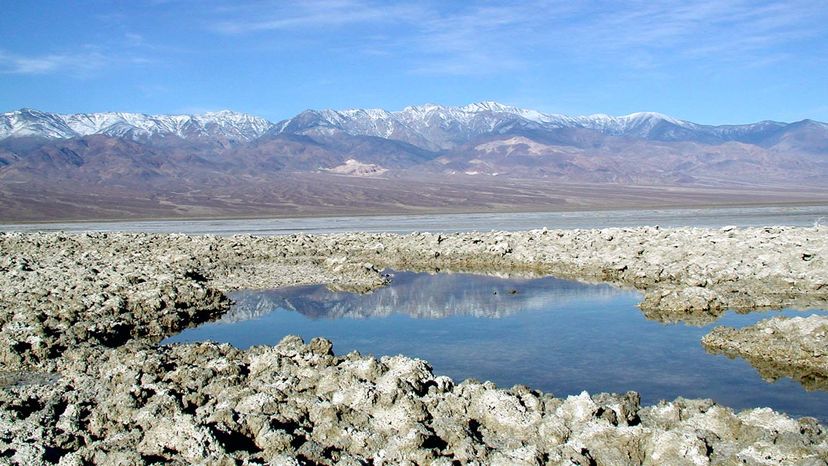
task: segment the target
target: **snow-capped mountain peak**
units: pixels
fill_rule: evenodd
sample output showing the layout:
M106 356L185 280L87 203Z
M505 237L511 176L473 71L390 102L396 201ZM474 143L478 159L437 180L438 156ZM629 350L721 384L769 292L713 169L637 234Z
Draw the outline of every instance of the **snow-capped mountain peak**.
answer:
M26 137L63 138L74 137L74 132L59 115L49 113L27 108L17 110L0 115L0 139L11 137Z
M643 122L653 122L664 121L679 126L685 126L687 122L669 116L658 112L638 112L618 117L618 120L633 123L633 124Z
M410 106L405 107L402 111L396 113L426 113L443 110L450 107L444 107L444 106L431 103L428 103L420 105Z
M300 134L318 138L336 137L340 135L376 137L405 142L421 148L433 151L450 149L490 134L519 133L529 131L553 132L567 129L590 130L609 136L667 141L698 141L708 143L719 143L727 141L756 141L788 125L780 122L765 121L747 125L710 126L697 124L655 112L639 112L618 116L599 113L590 115L574 116L544 112L488 101L482 101L462 106L448 106L430 103L406 107L398 111L370 108L307 110L294 117L275 124L263 118L230 110L223 110L195 115L154 115L120 112L56 114L26 108L0 115L0 139L12 137L37 137L51 139L62 139L100 134L143 142L159 138L176 137L191 141L234 145L248 142L266 135ZM826 128L825 123L813 122L818 128Z
M482 112L487 111L491 112L512 113L518 113L525 112L526 110L492 101L483 101L460 107L460 109L466 112Z
M274 125L263 118L227 110L196 115L150 115L138 113L110 112L70 114L56 114L26 109L0 114L0 139L11 137L39 137L53 139L62 139L100 134L141 141L157 136L175 136L185 139L215 139L244 142L260 137Z
M604 114L577 116L550 114L491 101L483 101L457 107L445 106L431 103L406 107L400 111L370 110L353 109L340 111L330 110L304 112L299 116L277 124L278 131L311 135L327 135L342 132L353 135L364 135L396 139L429 149L449 149L486 133L510 131L516 128L531 128L545 130L568 128L580 128L594 130L610 135L638 137L646 138L657 132L664 137L673 137L668 127L673 126L688 129L697 129L701 126L654 112L641 112L617 117Z

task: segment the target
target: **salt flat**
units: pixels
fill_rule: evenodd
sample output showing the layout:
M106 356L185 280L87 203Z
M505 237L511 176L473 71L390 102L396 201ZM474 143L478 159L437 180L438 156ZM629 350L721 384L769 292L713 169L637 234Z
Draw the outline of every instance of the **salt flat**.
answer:
M414 231L431 232L454 232L499 230L518 231L542 228L559 229L629 227L658 225L664 227L698 227L715 228L732 225L741 227L775 225L794 226L811 226L819 222L828 223L828 206L719 207L671 209L634 209L597 211L445 214L271 218L191 220L166 220L0 224L0 231L54 231L77 232L91 231L104 232L110 231L229 235L238 234L271 235L303 233L312 234L362 232L410 233Z
M154 462L230 464L249 462L283 463L287 457L305 457L317 464L355 464L379 456L390 463L449 464L453 461L488 464L818 464L828 453L828 432L814 417L795 419L762 407L736 412L711 400L682 398L646 405L638 394L581 393L563 398L518 385L502 390L490 382L458 381L436 375L425 361L401 356L375 358L354 353L336 356L331 342L318 337L305 344L298 336L287 336L277 346L258 346L245 350L215 343L158 346L159 341L189 326L217 318L229 309L231 290L320 283L336 290L369 291L388 284L390 278L379 269L478 271L501 275L551 275L590 281L604 281L643 292L640 309L648 319L664 322L707 323L719 319L728 308L743 312L784 307L825 309L828 298L828 238L824 227L698 228L622 228L438 234L355 233L334 235L200 236L129 233L0 233L0 363L0 449L17 464L43 464L59 447L64 464L91 463L100 457L123 464Z

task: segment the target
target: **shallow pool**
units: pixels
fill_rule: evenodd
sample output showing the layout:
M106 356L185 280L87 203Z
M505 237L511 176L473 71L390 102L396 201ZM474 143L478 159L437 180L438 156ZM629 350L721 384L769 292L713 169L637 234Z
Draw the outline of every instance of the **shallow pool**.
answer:
M561 396L581 393L639 391L644 405L679 397L708 398L737 409L768 406L795 416L812 416L828 423L828 392L806 390L798 383L787 378L768 383L745 361L706 353L699 340L715 325L744 326L775 315L797 316L805 313L789 310L745 314L727 313L715 323L702 327L680 324L666 324L647 320L637 306L641 294L607 285L596 285L552 278L501 278L468 274L394 272L391 285L366 295L332 291L322 286L305 286L263 291L241 291L230 295L237 304L221 320L190 329L168 339L164 343L203 341L227 342L241 348L263 344L275 344L287 334L298 334L306 340L319 335L332 340L337 355L352 351L379 356L400 354L429 360L436 374L447 375L459 381L468 378L493 381L500 386L522 384Z

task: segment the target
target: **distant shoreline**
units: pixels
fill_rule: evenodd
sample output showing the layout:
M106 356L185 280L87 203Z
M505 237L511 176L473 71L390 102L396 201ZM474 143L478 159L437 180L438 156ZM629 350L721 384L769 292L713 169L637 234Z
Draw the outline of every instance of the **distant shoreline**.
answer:
M783 224L794 226L810 226L822 216L828 217L828 201L824 203L802 203L798 202L753 204L748 203L676 206L643 206L635 208L610 207L603 209L513 210L465 211L445 211L406 213L363 213L339 215L298 215L203 217L46 221L0 223L0 231L93 231L176 232L175 226L185 227L180 232L191 234L250 234L333 233L363 231L484 231L492 229L581 228L629 227L650 225L715 227L728 225L745 226L773 223L773 219L787 219ZM648 223L637 219L654 221ZM696 218L698 223L688 221Z
M504 206L492 208L450 208L428 207L420 209L392 209L369 212L358 208L352 211L343 208L341 212L326 210L304 213L286 212L282 213L222 215L139 216L70 218L58 218L38 220L30 220L13 216L6 218L0 216L0 232L7 226L20 225L100 223L204 221L266 220L310 219L390 217L496 214L513 213L517 214L540 213L560 214L564 213L673 210L761 208L779 208L828 207L828 192L824 199L780 201L769 202L763 201L737 201L672 203L668 200L664 203L641 204L636 206L624 205L609 205L598 207L594 205L544 206Z

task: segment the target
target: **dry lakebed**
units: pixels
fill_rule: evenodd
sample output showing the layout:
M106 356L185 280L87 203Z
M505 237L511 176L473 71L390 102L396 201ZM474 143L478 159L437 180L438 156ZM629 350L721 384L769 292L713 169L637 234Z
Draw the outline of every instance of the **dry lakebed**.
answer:
M211 342L159 345L161 341L185 329L219 318L231 308L230 291L322 283L334 290L365 293L388 285L386 270L479 273L516 276L552 276L591 282L604 282L642 292L641 313L657 321L708 325L726 312L793 308L802 310L802 318L773 317L741 329L717 327L700 341L708 351L745 359L767 377L789 377L812 389L825 390L828 373L828 317L808 314L807 309L828 309L828 227L717 228L713 229L640 227L593 230L532 230L527 232L298 235L268 237L125 233L0 233L0 464L345 464L694 464L828 464L828 431L815 417L793 418L764 407L736 411L707 399L677 399L642 405L638 393L588 393L559 397L520 385L505 389L474 380L461 381L434 374L428 362L400 355L377 358L356 353L335 354L331 341L286 336L277 344L241 349Z

